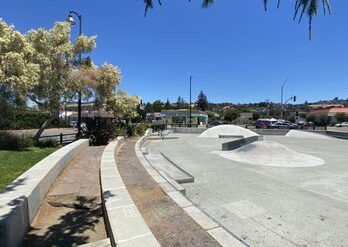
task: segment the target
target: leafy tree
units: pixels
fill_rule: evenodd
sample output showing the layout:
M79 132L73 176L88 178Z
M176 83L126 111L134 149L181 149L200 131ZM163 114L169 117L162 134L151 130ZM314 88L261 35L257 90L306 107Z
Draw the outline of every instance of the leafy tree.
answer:
M163 102L160 101L162 100L157 100L153 102L153 111L156 112L161 112L163 108Z
M147 113L153 113L153 107L151 103L149 101L145 106L144 111Z
M255 121L259 119L260 117L260 116L259 112L254 111L252 114L253 121L254 119Z
M219 114L211 111L207 111L209 121L219 120L220 118Z
M183 98L180 96L179 96L176 103L176 108L179 109L183 109L187 108L187 105Z
M239 113L240 115L239 111L233 108L228 108L230 109L226 109L223 114L224 120L232 122L230 121L232 121L239 117Z
M168 98L167 99L167 100L164 106L164 109L167 110L173 109L172 108L172 106Z
M207 98L207 97L203 92L202 90L201 90L198 96L197 102L196 103L198 106L202 111L206 111L208 109L209 105Z
M76 99L78 92L82 92L83 97L86 101L93 97L98 110L111 110L117 117L129 119L137 115L136 110L140 100L136 97L131 97L121 91L116 92L116 88L120 83L120 71L111 64L104 64L99 67L95 66L90 57L85 57L79 64L79 54L86 55L96 47L95 37L79 36L73 44L70 39L71 26L65 22L57 22L50 30L42 29L32 30L23 35L0 19L0 92L2 101L6 102L5 107L25 106L28 99L37 104L39 108L50 113L50 118L57 117L63 99ZM35 137L40 135L48 122L47 120Z
M293 18L295 21L297 17L299 22L301 22L303 15L307 15L309 22L309 39L311 40L312 27L312 23L313 17L317 15L318 14L320 5L318 0L294 0L295 8L294 16ZM322 0L321 3L323 10L325 15L327 11L331 15L331 8L329 2L329 0ZM148 10L148 9L152 9L154 5L154 0L144 0L145 8L145 17ZM202 6L203 8L207 8L214 4L215 0L202 0ZM263 0L264 4L265 11L267 10L268 0ZM278 6L279 8L281 0L277 0L277 8ZM158 0L159 5L163 5L162 4L161 0Z
M346 120L346 116L345 113L336 113L336 115L335 116L338 122L344 122Z
M80 53L84 54L92 51L95 46L95 37L80 36L74 43L71 43L70 38L71 27L69 23L65 22L57 22L52 29L46 30L41 28L36 30L31 30L27 35L27 39L33 46L35 55L33 60L35 64L39 65L40 69L39 74L39 82L31 91L29 95L30 99L41 107L49 111L53 115L57 114L60 107L61 97L70 93L71 97L72 90L76 92L80 90L82 86L72 82L69 78L72 69L79 69L77 62L77 58Z
M140 102L140 98L135 96L129 96L126 92L122 91L118 91L116 95L115 93L112 97L109 98L106 104L106 110L112 112L116 118L121 119L127 120L128 122L133 118L137 117L138 113L137 112L137 108Z
M6 96L12 106L18 105L20 103L25 103L27 94L30 90L32 88L38 84L40 70L39 65L32 61L35 55L35 50L31 43L20 32L15 30L14 26L10 26L0 19L0 83L2 96Z

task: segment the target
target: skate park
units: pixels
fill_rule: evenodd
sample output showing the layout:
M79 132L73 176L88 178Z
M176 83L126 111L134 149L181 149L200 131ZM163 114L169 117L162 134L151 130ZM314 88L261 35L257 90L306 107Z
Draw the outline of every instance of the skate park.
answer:
M212 220L246 246L344 246L348 244L346 239L348 211L348 159L347 155L348 141L335 138L322 134L293 130L284 135L261 135L241 127L230 125L224 125L208 129L201 133L175 133L167 131L164 139L158 138L156 133L151 134L141 148L143 157L161 174L174 182L178 191Z

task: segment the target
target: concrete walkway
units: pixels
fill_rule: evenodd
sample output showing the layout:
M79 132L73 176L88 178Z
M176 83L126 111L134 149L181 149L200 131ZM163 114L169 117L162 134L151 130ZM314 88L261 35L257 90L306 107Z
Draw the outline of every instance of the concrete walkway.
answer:
M103 217L101 202L101 197L99 176L100 158L105 146L89 147L78 155L66 168L59 177L55 181L42 204L40 209L32 224L32 228L25 238L23 246L33 246L37 247L48 246L76 246L100 240L107 238Z
M159 186L146 171L139 161L135 153L135 147L136 139L126 140L119 150L116 157L116 162L121 175L126 186L132 198L146 222L157 239L162 246L201 246L221 246L205 231L182 209L169 197L163 192Z

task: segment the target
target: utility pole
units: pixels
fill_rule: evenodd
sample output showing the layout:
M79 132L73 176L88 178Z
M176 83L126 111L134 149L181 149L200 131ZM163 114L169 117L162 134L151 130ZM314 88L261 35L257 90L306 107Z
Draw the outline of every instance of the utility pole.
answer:
M190 98L189 113L190 114L189 121L189 127L192 127L192 100L191 96L192 90L192 77L193 77L191 74L190 79Z
M288 80L287 78L283 83L281 87L281 120L283 120L283 95L284 87Z

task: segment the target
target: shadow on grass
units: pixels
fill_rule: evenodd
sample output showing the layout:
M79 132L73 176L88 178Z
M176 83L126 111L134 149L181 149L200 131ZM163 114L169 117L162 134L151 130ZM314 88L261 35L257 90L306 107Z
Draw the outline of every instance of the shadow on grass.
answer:
M22 246L30 247L57 246L74 246L88 243L89 237L87 231L95 231L95 227L103 216L102 207L95 207L92 205L96 205L96 198L88 199L84 197L77 197L77 199L71 206L67 206L72 210L59 217L58 223L50 226L44 233L38 233L39 229L31 228L26 236ZM67 207L66 205L62 204L61 207Z

